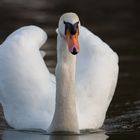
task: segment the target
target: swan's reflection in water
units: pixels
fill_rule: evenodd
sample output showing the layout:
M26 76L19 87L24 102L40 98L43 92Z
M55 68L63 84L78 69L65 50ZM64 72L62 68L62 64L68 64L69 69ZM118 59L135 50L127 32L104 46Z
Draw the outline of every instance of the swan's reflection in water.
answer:
M6 130L6 132L5 130L2 136L2 140L105 140L109 137L103 132L95 133L91 134L79 135L46 135L38 133L32 132L22 132L10 130Z

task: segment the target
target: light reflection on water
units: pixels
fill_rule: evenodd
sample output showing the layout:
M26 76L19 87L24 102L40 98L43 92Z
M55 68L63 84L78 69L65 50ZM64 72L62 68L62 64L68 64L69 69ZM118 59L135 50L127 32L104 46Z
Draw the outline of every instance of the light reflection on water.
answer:
M5 130L2 136L2 140L105 140L109 137L103 133L105 132L94 133L94 134L78 135L48 135L36 133L30 132L23 132L15 131L7 130L6 132Z
M3 140L130 140L134 139L135 140L139 140L139 132L135 132L119 133L105 134L105 132L101 132L89 134L75 135L64 135L60 134L54 135L49 135L40 133L30 132L19 131L9 130L5 130L2 135L1 138Z

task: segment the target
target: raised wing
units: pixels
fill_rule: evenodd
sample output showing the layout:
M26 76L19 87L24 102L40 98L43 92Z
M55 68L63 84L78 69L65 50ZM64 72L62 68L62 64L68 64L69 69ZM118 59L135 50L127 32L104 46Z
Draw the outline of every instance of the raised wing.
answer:
M106 113L108 107L113 96L115 89L117 81L118 75L118 57L116 53L105 43L98 37L92 33L84 27L81 27L81 31L79 37L80 48L81 48L80 52L77 57L76 80L77 86L76 84L77 92L77 107L80 127L81 129L90 128L96 129L102 126Z
M27 26L21 28L17 30L8 37L0 47L0 92L1 90L0 97L1 101L4 111L5 116L8 123L13 127L19 129L38 128L42 128L46 129L50 124L54 110L54 104L55 82L55 78L51 75L44 62L40 53L39 48L46 42L47 36L45 32L41 28L34 26Z

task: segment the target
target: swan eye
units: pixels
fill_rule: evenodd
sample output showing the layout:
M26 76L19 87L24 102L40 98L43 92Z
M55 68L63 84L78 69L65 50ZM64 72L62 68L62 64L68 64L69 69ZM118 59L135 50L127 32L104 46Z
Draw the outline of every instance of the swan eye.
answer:
M65 34L66 36L66 32L69 31L71 35L75 35L77 31L79 32L78 26L79 22L79 21L74 24L72 24L68 22L64 21L65 27Z

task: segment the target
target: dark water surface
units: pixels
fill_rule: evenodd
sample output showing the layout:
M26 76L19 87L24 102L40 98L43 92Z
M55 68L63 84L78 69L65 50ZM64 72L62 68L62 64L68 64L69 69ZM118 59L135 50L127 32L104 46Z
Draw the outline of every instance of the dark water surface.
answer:
M43 135L36 133L10 131L6 130L8 128L3 118L2 109L0 109L0 134L3 140L69 140L103 140L107 139L114 140L123 139L121 140L129 139L140 140L140 40L139 30L140 28L140 22L139 18L140 10L140 1L136 0L72 0L66 1L68 0L0 0L0 42L2 42L9 33L22 26L32 24L37 25L44 29L48 34L49 38L47 44L41 48L47 52L47 57L45 58L51 72L54 72L54 68L56 63L56 53L55 49L56 43L56 36L55 31L60 15L65 12L71 11L76 12L79 16L82 24L99 36L106 42L118 53L120 60L119 64L120 66L120 71L118 83L115 95L108 111L105 123L103 127L105 132L96 133L87 135L62 136L53 136Z

